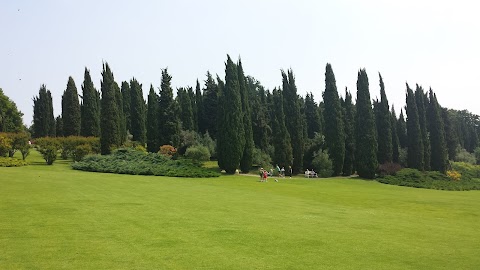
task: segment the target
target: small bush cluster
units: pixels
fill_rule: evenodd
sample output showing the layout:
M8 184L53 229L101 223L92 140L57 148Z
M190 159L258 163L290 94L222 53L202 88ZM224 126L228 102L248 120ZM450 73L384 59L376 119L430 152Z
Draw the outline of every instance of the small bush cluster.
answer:
M30 136L27 132L19 132L17 133L0 133L0 157L4 157L8 155L8 157L13 157L16 152L21 151L23 160L25 160L28 155L30 151L30 146L29 142Z
M35 144L37 148L37 149L45 160L47 164L48 165L52 165L57 158L58 151L60 148L60 143L58 139L57 138L49 137L42 137L44 138L39 138L35 140Z
M27 163L23 160L18 159L16 158L4 157L0 157L0 167L18 167L27 165Z
M330 158L329 157L328 152L323 150L320 150L314 154L314 158L312 162L313 168L317 173L318 176L323 178L330 177L333 175L333 164Z
M407 186L411 187L432 189L445 190L480 190L480 179L470 178L472 179L460 179L460 181L454 181L448 176L436 171L421 172L415 169L408 168L404 168L397 172L396 175L389 175L382 177L377 178L378 181L382 183L403 186Z
M476 178L480 178L480 165L474 165L469 163L461 162L452 162L451 165L452 169L459 172L461 175L461 180L470 180Z
M59 141L62 159L74 158L73 160L77 161L87 154L100 153L100 138L96 137L67 136L69 137L58 137L57 140ZM82 152L88 150L88 153L84 153Z
M88 171L114 173L121 174L144 175L170 176L173 177L190 177L194 178L211 177L216 177L221 176L219 172L212 169L204 168L190 160L184 159L174 160L164 155L153 153L148 153L126 148L115 150L111 155L91 155L87 156L80 161L72 164L73 169Z
M189 159L190 159L195 162L199 162L206 161L210 160L210 153L207 147L206 147L202 145L194 145L187 148L185 153L184 156Z
M379 176L394 175L399 171L403 168L402 167L400 164L391 162L387 162L389 163L380 164L378 168L378 174Z

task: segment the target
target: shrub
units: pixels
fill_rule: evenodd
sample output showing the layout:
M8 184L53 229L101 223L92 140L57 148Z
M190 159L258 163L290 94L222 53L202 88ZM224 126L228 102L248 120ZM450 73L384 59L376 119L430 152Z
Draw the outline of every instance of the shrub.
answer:
M458 171L452 170L448 170L450 171L446 171L448 172L446 173L449 178L454 181L459 181L461 179L461 175Z
M71 157L75 160L74 152L77 147L81 145L89 145L91 150L89 151L92 153L100 153L100 142L99 138L95 137L70 136L66 137L58 138L61 146L61 155L62 159L67 159Z
M474 154L468 152L467 150L460 147L458 147L456 153L455 159L453 159L457 162L463 162L472 164L476 164L476 159Z
M196 162L205 161L211 160L210 159L210 153L207 147L200 145L194 145L196 146L192 146L188 147L185 153L185 157L190 159Z
M469 163L461 162L452 162L451 164L452 170L458 171L461 175L461 179L464 180L469 180L475 178L480 178L480 165L474 165Z
M92 153L92 147L88 144L82 144L84 145L79 145L73 150L72 154L74 161L79 161L84 157L87 155Z
M198 140L199 144L200 144L208 148L209 152L210 152L211 158L216 158L216 142L212 139L207 131L206 133L200 136L199 136Z
M169 145L162 145L158 153L164 156L171 157L176 154L177 151L173 146Z
M476 147L478 148L475 148L474 153L476 161L476 164L479 165L480 165L480 147Z
M72 164L72 168L79 170L122 174L143 175L153 175L179 177L217 177L221 174L216 170L204 168L190 160L186 159L177 160L173 160L167 156L155 153L148 153L134 150L135 149L119 149L115 151L110 155L89 155L85 157L80 161Z
M389 163L380 164L378 168L378 173L380 176L391 175L395 175L396 173L402 169L402 167L400 164L396 163L389 162Z
M11 147L8 151L8 155L9 157L13 157L16 151L17 151L28 146L29 146L29 140L30 136L28 133L24 132L19 132L17 133L5 133L7 137L11 138Z
M29 155L31 147L28 143L27 145L26 145L19 149L22 155L22 159L25 160L28 155Z
M268 167L269 168L271 167L272 161L271 157L265 152L255 147L253 150L253 157L252 164L257 165L264 168Z
M326 178L327 177L331 177L333 174L333 166L332 162L329 158L328 152L326 151L320 150L314 154L314 158L312 162L313 168L317 173L318 176Z
M7 156L8 153L12 146L12 139L9 137L8 137L6 133L1 133L0 136L0 157L4 157Z
M0 167L18 167L27 165L27 164L24 160L16 159L18 158L4 157L0 157Z
M58 139L49 137L43 137L45 138L40 138L36 139L36 143L38 151L40 152L42 156L45 160L48 165L52 165L54 161L55 161L57 157L57 153L60 147L60 143Z

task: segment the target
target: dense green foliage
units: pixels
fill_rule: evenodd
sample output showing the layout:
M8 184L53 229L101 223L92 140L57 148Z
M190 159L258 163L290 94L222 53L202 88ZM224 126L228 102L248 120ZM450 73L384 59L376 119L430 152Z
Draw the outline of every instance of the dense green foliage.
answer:
M433 171L422 172L415 169L406 168L397 172L396 175L392 176L389 175L384 177L378 178L378 181L382 183L395 185L412 187L419 188L423 188L445 190L480 190L480 179L476 178L467 179L463 179L459 181L454 181L450 179L445 175L439 172Z
M86 137L93 136L100 137L100 96L99 92L95 89L88 69L85 67L84 80L82 85L82 89L83 97L82 95L81 114L81 135Z
M59 140L53 137L45 137L41 138L37 138L35 141L35 145L37 149L41 154L45 161L47 165L52 165L57 158L58 152L61 146Z
M445 172L447 168L448 159L447 146L445 139L445 132L443 122L441 116L441 109L435 96L432 90L430 88L429 95L429 104L427 113L429 138L431 145L431 170L437 170L435 171Z
M125 126L127 130L131 133L132 132L132 128L131 123L132 125L131 112L131 103L132 101L130 84L126 81L121 82L121 89L123 104L123 108L125 119Z
M345 153L343 169L343 175L348 176L354 173L355 153L355 111L354 113L355 108L352 102L352 94L345 89L345 99L342 104L343 104L344 116L345 144Z
M415 94L415 99L417 107L421 134L421 138L423 147L423 170L430 171L430 161L431 157L430 148L430 142L427 130L426 112L426 108L425 103L426 103L426 99L423 88L417 84Z
M72 77L69 77L66 89L63 94L62 99L62 112L63 136L76 136L80 135L81 123L81 110L79 102L77 89L74 81Z
M333 167L333 163L331 159L330 160L329 155L327 151L326 151L321 150L314 154L314 157L312 163L312 169L314 169L318 176L321 177L326 178L332 176L334 172Z
M217 145L217 152L220 168L225 170L228 174L233 174L240 165L240 161L244 152L245 142L245 135L243 121L242 100L240 90L237 67L233 62L229 56L227 56L225 82L225 86L220 89L219 97L218 122Z
M0 167L19 167L28 165L28 163L22 159L15 158L9 157L1 157L0 155Z
M6 96L0 87L0 132L18 132L23 130L23 125L22 118L23 114L18 110L16 104L12 101Z
M343 168L345 155L345 138L344 121L342 113L342 109L338 95L335 77L331 65L327 63L326 67L325 78L325 90L323 94L324 106L323 116L325 121L324 131L326 148L330 154L330 157L333 163L333 167L334 175L339 175L343 172Z
M239 86L241 97L242 104L243 120L245 144L241 160L240 161L240 170L245 173L249 172L252 166L253 160L253 153L254 145L252 125L251 111L249 94L249 90L247 87L247 83L243 69L242 64L240 59L239 61L237 67L238 74Z
M355 136L356 140L355 155L355 167L359 176L365 178L374 179L377 167L377 147L376 134L375 121L372 108L370 96L368 78L365 69L361 69L358 73L357 88L356 121L355 119Z
M177 104L178 102L180 112L179 113L179 118L182 124L182 128L185 130L194 130L194 118L192 105L190 97L188 93L187 89L186 89L182 87L177 89Z
M104 172L121 174L148 175L179 177L193 177L197 178L206 177L217 177L221 174L214 170L204 168L188 160L173 160L163 155L152 153L147 153L130 149L122 149L115 150L111 155L93 155L85 157L82 161L71 164L74 169L95 172Z
M33 98L33 107L34 111L33 118L33 132L32 136L36 138L50 136L55 136L55 121L53 113L53 108L51 92L47 90L45 85L41 85L39 92L39 95Z
M272 94L274 107L273 132L275 135L273 139L274 152L273 159L273 163L283 167L291 166L293 158L293 153L292 146L290 143L290 136L286 127L285 121L285 115L283 112L283 102L282 91L274 89Z
M200 132L204 132L208 131L210 135L213 139L217 139L217 127L218 107L218 103L219 87L215 81L215 80L210 72L207 72L207 78L205 82L205 87L203 91L203 99L204 111L203 109L204 117L199 128Z
M185 157L192 160L196 162L207 161L211 160L210 159L210 153L207 147L206 147L202 145L194 145L187 148L185 153Z

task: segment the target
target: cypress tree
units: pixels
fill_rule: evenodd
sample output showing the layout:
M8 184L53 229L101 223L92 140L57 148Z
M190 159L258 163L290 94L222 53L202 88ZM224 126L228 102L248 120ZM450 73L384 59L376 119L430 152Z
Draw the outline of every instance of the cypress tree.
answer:
M396 114L393 106L392 105L391 114L391 123L392 131L391 129L392 139L392 161L395 163L399 163L400 159L399 158L400 153L399 152L399 148L400 146L398 136L397 127L397 123Z
M407 146L408 150L407 155L407 163L408 167L413 168L420 170L424 170L424 153L421 129L420 128L420 122L415 97L413 92L407 84L406 104L407 122L406 120L407 130L407 136L408 142Z
M406 123L403 112L403 109L401 109L401 112L398 121L396 122L397 124L397 133L399 140L399 144L401 148L406 148L408 144L407 134L407 130Z
M116 92L114 79L113 74L109 68L108 63L104 63L103 65L101 87L102 98L101 99L101 122L100 120L101 130L100 140L101 148L101 154L103 155L111 153L111 148L117 145L120 140L119 127L119 112L116 99Z
M325 107L324 111L325 127L324 131L326 147L332 160L334 175L338 175L343 172L343 168L345 153L345 133L343 123L342 109L341 108L337 90L335 77L331 66L328 62L326 66L325 79L325 91L323 94L324 105Z
M180 120L182 124L184 130L193 130L194 123L193 118L193 112L190 98L187 92L188 91L183 88L178 88L177 91L177 101L179 105L180 111Z
M204 108L202 91L201 90L199 81L197 79L195 91L195 109L197 116L197 127L196 127L198 132L203 133L205 132Z
M273 133L276 134L273 138L273 142L274 150L273 160L274 164L278 164L279 166L284 167L291 166L293 157L292 150L291 139L285 124L285 115L283 111L283 102L282 91L275 89L274 88L272 97L274 106L273 120Z
M441 117L441 109L436 98L431 88L429 94L429 104L427 113L428 117L430 139L431 145L431 169L442 172L446 172L448 161L448 156L445 137L445 132L443 124L443 120Z
M130 127L131 129L130 131L133 136L133 140L139 142L142 146L146 143L146 108L145 101L143 98L143 94L142 85L134 77L130 82L130 113L129 113L131 121ZM123 107L126 108L126 106Z
M84 80L82 87L83 99L81 107L81 135L86 137L90 136L94 136L96 137L100 136L100 100L98 91L94 87L89 71L86 67L85 69Z
M358 73L357 86L356 118L355 125L356 146L355 159L356 168L360 177L372 179L375 177L375 172L378 166L377 159L377 153L376 130L374 117L370 98L368 78L365 69L361 69Z
M77 89L74 81L72 77L69 77L66 89L62 96L62 109L63 131L63 135L67 137L68 136L76 136L80 135L81 122L80 124L81 117L80 106L79 102Z
M33 126L33 136L36 138L50 136L55 136L55 120L53 114L53 107L51 94L49 90L47 90L45 85L41 85L39 92L39 95L33 98L34 105Z
M302 116L300 109L300 102L297 93L297 89L293 72L290 68L286 74L282 69L283 98L286 127L291 137L291 142L293 157L293 162L292 167L293 173L299 173L303 168L304 142L303 132L304 132Z
M345 155L343 169L343 175L347 176L354 173L355 151L355 136L354 132L355 126L355 121L354 106L352 100L352 95L348 91L346 87L345 92L345 100L343 103L345 113L343 119L344 119L345 141Z
M315 137L315 133L320 133L321 127L320 112L319 114L318 105L314 102L314 97L312 93L307 93L305 100L305 112L307 131L307 136L309 139L313 139Z
M385 91L384 83L381 75L379 72L380 84L380 90L381 100L378 104L377 123L377 130L378 138L377 136L378 144L378 162L381 164L392 162L392 135L390 107L389 106Z
M132 100L131 93L131 88L128 82L127 81L123 81L121 85L121 89L123 104L123 110L125 117L125 123L126 129L129 133L133 135L132 127L131 110L132 112L131 104Z
M123 99L120 87L118 85L115 81L114 83L115 95L115 100L117 104L118 114L117 114L119 126L118 124L118 130L119 138L118 136L117 146L121 145L126 141L127 135L126 125L125 114L123 110Z
M225 84L222 80L217 73L217 88L218 98L217 109L218 107L217 115L216 119L217 119L215 130L219 131L220 127L220 120L223 116L223 112L224 112L226 107L225 96ZM217 159L219 168L223 169L225 167L224 164L224 160L226 160L226 158L220 158L220 154L218 150L218 149L222 148L221 145L223 143L224 139L216 139L217 143ZM217 135L222 136L220 133ZM208 129L207 132L208 134Z
M457 135L454 129L454 128L450 114L448 113L448 109L444 108L440 108L441 110L441 114L444 125L445 137L447 146L448 158L450 160L454 160L454 159L456 155L456 149L458 144L459 144Z
M219 104L221 108L221 112L219 109L218 122L217 151L219 163L226 172L230 174L234 174L238 167L244 151L245 143L245 135L243 122L242 101L237 68L229 56L227 55L225 82L223 89L219 96Z
M253 160L253 150L254 146L252 126L251 113L249 101L249 92L247 88L246 80L243 69L241 60L239 59L237 67L239 86L241 97L243 117L244 137L245 143L241 160L240 161L240 170L245 173L249 172L252 166Z
M64 137L64 133L63 121L61 115L60 115L55 118L56 134L57 137Z
M171 81L172 77L168 73L168 69L162 69L162 80L160 90L159 106L158 121L158 130L159 146L168 145L177 146L179 141L179 136L180 132L179 127L179 121L178 116L176 113L176 105L175 101L173 97L173 90L171 86Z
M207 78L205 82L205 88L203 94L204 116L203 129L200 131L203 133L208 131L213 140L217 138L217 117L219 109L218 108L218 95L219 87L210 73L211 72L207 72Z
M196 97L192 87L188 87L187 90L188 96L190 100L192 110L193 124L192 130L196 132L198 132L198 112L196 104ZM196 86L200 87L199 84ZM198 79L197 82L198 84Z
M158 124L158 118L157 113L159 109L158 106L159 98L155 92L153 87L151 84L148 99L147 116L146 123L147 151L154 153L159 151L158 138L157 140Z
M430 144L427 129L426 114L426 110L424 98L425 97L424 92L422 86L421 88L417 83L416 88L415 97L419 118L420 130L421 130L424 155L423 159L424 161L424 170L430 170Z
M247 76L247 87L250 93L251 99L250 107L251 109L251 117L253 138L255 146L260 149L266 152L270 144L271 130L270 122L268 112L266 97L264 87L257 80L250 76Z

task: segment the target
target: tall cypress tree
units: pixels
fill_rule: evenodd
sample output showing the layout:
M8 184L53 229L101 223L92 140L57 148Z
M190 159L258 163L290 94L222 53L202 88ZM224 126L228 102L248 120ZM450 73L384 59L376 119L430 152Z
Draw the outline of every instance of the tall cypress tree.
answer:
M81 135L86 137L90 136L94 136L96 137L100 136L100 100L98 91L94 87L89 71L86 67L85 69L84 78L82 89L83 97L81 107Z
M390 109L386 95L385 90L384 83L381 75L379 72L380 84L380 90L381 100L379 104L378 103L377 124L378 155L377 158L379 163L382 164L389 162L392 162L392 134Z
M131 118L131 89L129 84L127 81L123 81L121 85L121 89L123 104L123 110L125 117L125 122L126 130L131 134L132 134L132 130L131 123L132 123Z
M428 118L430 139L431 145L431 169L436 171L445 172L447 168L448 160L448 156L445 137L445 132L443 124L443 120L441 116L441 109L436 98L431 88L429 94L429 104L427 112Z
M159 109L158 106L159 102L159 98L155 92L153 87L151 84L148 99L147 116L146 123L147 151L150 152L158 152L159 148L157 136L158 130L158 118L157 113Z
M201 130L202 133L208 131L212 139L216 139L217 131L217 117L219 109L218 108L218 91L219 87L212 76L210 72L207 72L207 78L205 81L205 88L203 94L204 118L203 127Z
M191 104L191 101L189 96L187 90L182 87L177 89L177 101L179 105L180 111L180 120L182 124L184 130L194 130L193 112Z
M323 94L323 98L325 107L323 116L325 120L325 133L324 131L326 148L328 149L331 160L332 159L334 175L338 175L343 172L343 168L345 153L345 133L343 123L342 109L341 108L337 90L335 77L331 65L327 62L325 76L325 90Z
M193 131L198 132L198 112L196 104L196 97L192 87L188 87L187 90L187 91L190 101L192 109L193 125L192 130L195 130ZM200 87L199 84L196 86ZM198 84L198 79L197 82Z
M391 128L392 140L392 161L395 163L399 163L400 159L399 158L400 152L399 154L399 149L400 145L399 142L397 128L397 123L396 114L393 106L392 105L391 112L391 122L392 130Z
M199 81L197 79L195 91L195 108L197 115L197 125L196 130L202 134L205 130L204 125L205 120L204 119L204 108L203 97Z
M408 149L407 156L407 163L408 167L413 168L420 170L424 170L424 150L421 131L420 127L420 123L417 106L414 94L407 83L406 105L407 121L406 123L407 127L407 145Z
M130 82L130 107L130 111L128 114L131 120L130 127L130 132L133 136L133 140L139 142L143 145L146 143L146 108L145 101L143 98L143 94L142 85L134 77ZM127 118L127 113L125 113L125 114ZM127 125L128 127L128 120ZM126 106L123 107L126 108Z
M64 137L63 121L61 115L60 115L55 118L56 134L57 137Z
M286 126L291 138L291 142L293 154L293 162L292 167L293 173L299 173L303 168L304 142L303 132L304 132L302 116L301 114L299 100L297 93L297 89L293 72L290 68L286 74L282 69L282 76L284 109Z
M125 115L123 108L123 99L120 87L118 85L115 81L114 83L115 95L115 100L117 104L118 114L117 114L119 126L118 124L118 130L119 138L118 136L117 146L119 146L123 144L126 140L127 136L126 124Z
M219 163L226 172L230 174L234 173L238 167L244 151L245 143L245 135L243 122L242 101L237 68L229 56L227 55L225 82L225 86L219 96L219 103L222 111L219 110L218 121L217 148Z
M368 78L365 69L361 69L358 73L357 86L357 93L355 133L356 139L355 166L360 177L372 179L375 177L375 172L378 166L377 159L377 153L376 130L374 117L370 98Z
M245 173L249 172L252 166L253 160L253 152L254 146L252 126L251 112L249 98L249 94L243 69L241 60L239 59L237 67L239 86L241 96L243 117L243 124L245 136L245 143L243 152L242 157L240 161L240 170Z
M50 91L46 89L46 85L41 85L39 92L39 95L33 98L34 105L33 126L33 136L36 138L50 136L55 136L55 119L53 115L53 108L52 97Z
M444 108L440 108L441 110L441 114L444 125L446 143L447 145L448 159L453 161L456 155L456 150L458 143L458 138L453 125L452 120L449 113L448 114L448 109Z
M74 81L72 77L69 77L67 87L62 96L62 109L63 131L63 136L76 136L80 135L81 122L81 115L77 89Z
M272 97L274 106L273 107L274 111L273 116L274 116L273 123L273 131L275 135L273 138L274 153L273 158L273 163L283 167L291 166L293 157L292 150L291 139L285 124L285 115L283 111L283 101L282 92L274 88Z
M424 99L425 97L424 92L422 87L417 84L416 87L415 97L419 118L420 130L421 130L424 155L423 159L424 161L424 170L430 170L430 145L429 138L427 130L426 113L425 101Z
M172 77L168 73L168 69L162 69L162 80L160 90L159 106L158 121L158 130L159 146L168 145L177 146L179 141L179 136L180 132L178 115L176 113L176 106L175 101L173 97L173 90L171 86L171 81Z
M355 119L354 106L352 100L352 95L345 88L345 100L343 103L345 113L343 118L344 118L345 142L345 153L343 169L343 175L347 176L354 173L355 151L355 136L354 132L355 128Z
M399 144L401 148L406 148L408 144L407 134L407 130L406 123L403 112L403 109L401 109L401 110L398 121L396 122L397 124L397 133L399 140Z
M116 100L116 92L114 79L113 74L110 69L108 63L104 63L103 66L101 86L101 91L102 95L101 102L101 119L100 123L101 127L101 137L100 135L101 152L103 155L111 153L111 148L117 145L120 140L119 127L120 124L118 115L119 113Z
M305 113L307 129L307 135L309 139L313 139L315 135L315 133L320 133L321 129L321 123L320 114L318 109L318 105L315 103L313 94L311 93L307 93L305 100Z

